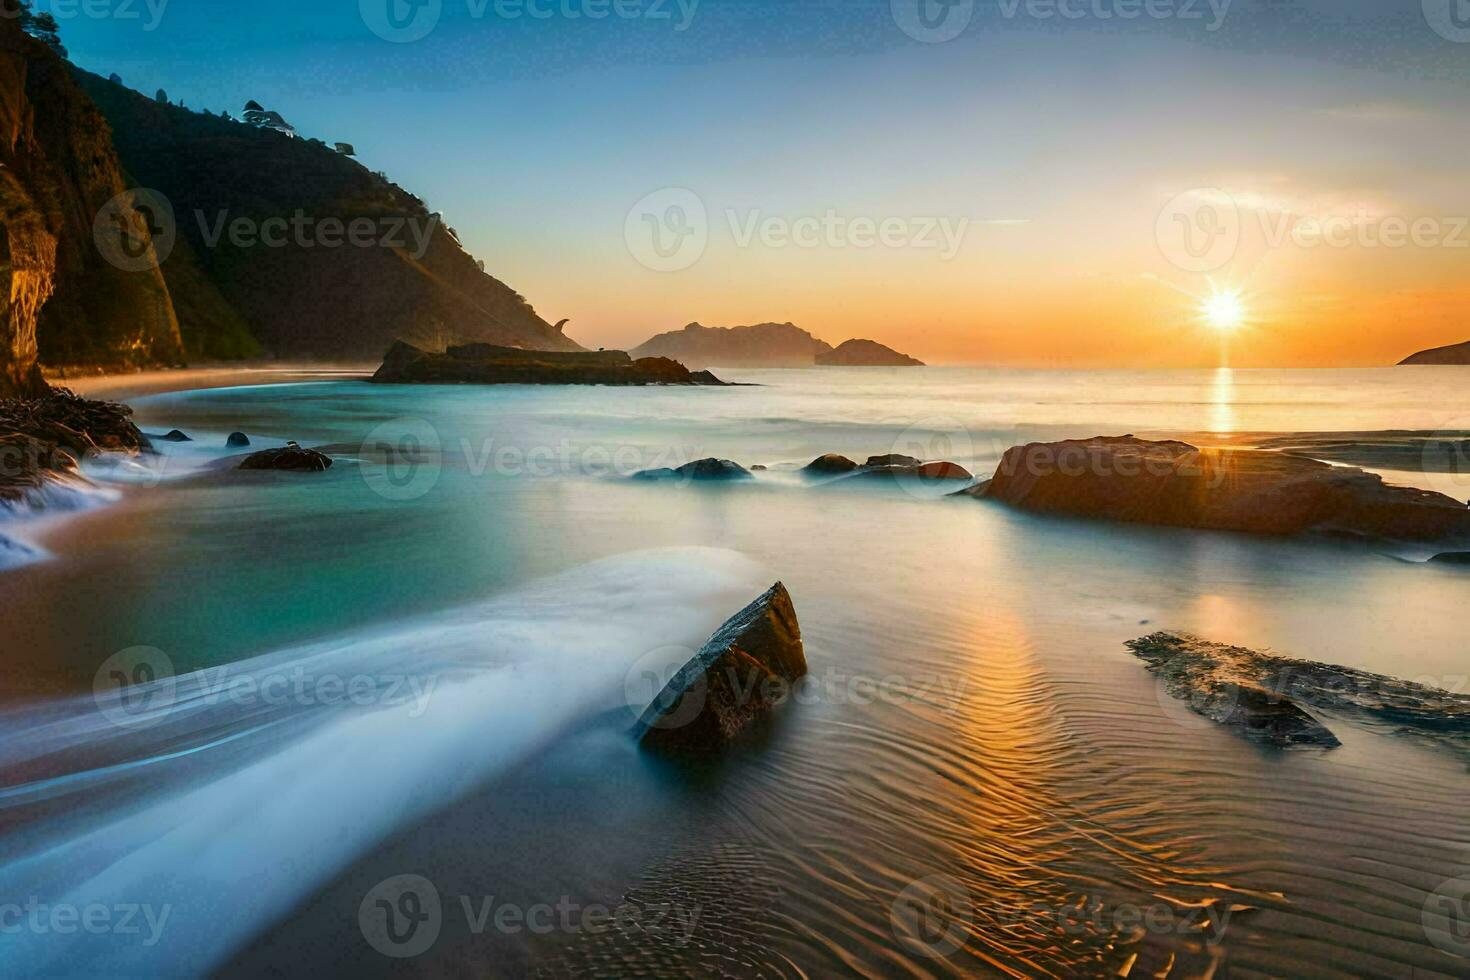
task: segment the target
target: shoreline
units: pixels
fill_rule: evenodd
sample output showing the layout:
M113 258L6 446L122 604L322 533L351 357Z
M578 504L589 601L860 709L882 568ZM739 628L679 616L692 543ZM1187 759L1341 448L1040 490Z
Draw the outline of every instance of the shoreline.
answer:
M188 391L251 385L262 385L333 380L364 380L372 375L374 368L363 364L325 364L304 362L260 364L250 366L221 364L202 367L107 373L69 377L47 373L46 381L54 387L66 387L83 398L124 402L128 399Z

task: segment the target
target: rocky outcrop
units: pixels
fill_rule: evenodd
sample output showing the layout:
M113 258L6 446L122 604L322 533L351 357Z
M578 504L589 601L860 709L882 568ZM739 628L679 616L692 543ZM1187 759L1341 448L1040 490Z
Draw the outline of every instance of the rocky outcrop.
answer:
M900 367L925 366L923 362L874 341L862 339L847 340L831 351L820 353L815 357L815 363L820 366L885 366Z
M657 335L629 352L635 356L660 356L673 358L693 368L718 367L809 367L815 364L817 355L830 352L831 346L792 324L765 323L739 327L707 327L695 322L679 330Z
M227 435L226 444L226 448L238 448L251 446L251 442L248 436L242 432L237 431Z
M294 441L283 448L266 450L252 454L244 459L238 468L242 470L268 470L302 472L322 472L331 468L333 462L330 457L316 450L302 448Z
M1300 660L1204 640L1186 633L1159 632L1126 644L1162 680L1169 695L1187 703L1195 712L1232 727L1253 740L1284 747L1301 746L1334 747L1339 741L1314 715L1352 719L1387 734L1413 738L1470 757L1470 697L1395 678L1329 664Z
M1470 341L1462 343L1418 352L1400 362L1400 366L1415 365L1470 365Z
M789 592L780 582L726 622L691 660L680 669L641 716L633 733L642 746L668 752L702 754L716 751L734 741L752 723L786 698L793 683L808 672L799 624Z
M371 381L382 383L439 383L593 385L723 385L711 375L692 372L677 362L662 358L633 358L621 351L577 352L538 351L479 344L449 347L444 353L430 353L401 341L393 344Z
M134 453L148 449L148 441L131 421L131 410L125 406L79 398L66 389L51 389L38 398L0 400L0 504L44 506L44 490L49 482L75 479L78 460L103 451Z
M1440 494L1385 484L1379 476L1364 471L1263 450L1201 449L1180 441L1153 442L1126 436L1023 445L1006 451L993 478L964 493L1043 514L1158 525L1279 535L1316 534L1419 543L1470 541L1470 510L1462 503Z
M753 479L752 474L739 464L729 460L713 458L707 458L688 463L676 468L662 468L641 471L633 475L635 479L648 480L675 480L715 482Z
M180 308L188 307L220 332L237 320L270 353L281 357L352 359L376 357L398 338L426 347L477 341L544 350L582 350L510 287L483 272L436 214L410 193L325 144L158 102L97 76L78 71L77 78L111 124L117 151L133 178L168 198L176 219L179 244L162 268ZM240 237L228 229L237 221L253 232ZM361 227L349 240L347 228Z
M0 290L6 298L0 370L0 394L12 396L41 393L35 362L125 365L178 361L180 353L179 327L169 294L157 267L127 270L108 261L94 239L94 223L105 206L128 188L105 121L72 77L69 66L48 47L24 35L13 17L0 15L0 208L5 224L0 236ZM140 221L105 230L127 235L128 248L144 259L154 254L150 228Z

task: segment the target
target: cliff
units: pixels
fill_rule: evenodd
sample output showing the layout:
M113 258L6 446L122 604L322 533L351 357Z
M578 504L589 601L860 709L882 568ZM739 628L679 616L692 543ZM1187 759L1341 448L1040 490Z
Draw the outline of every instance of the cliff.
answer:
M438 350L451 343L477 342L556 351L581 350L507 285L484 273L441 220L413 195L324 144L165 104L80 70L77 79L110 122L118 154L139 185L159 191L172 206L179 242L162 269L187 324L202 321L217 327L236 315L254 339L273 355L298 358L375 359L397 338Z
M772 323L724 328L704 326L696 322L680 330L657 335L628 353L636 357L660 356L675 359L692 368L715 366L736 367L809 367L816 363L816 356L832 351L831 346L789 323L782 324Z
M1405 365L1465 365L1470 364L1470 340L1463 343L1422 351L1412 355L1399 363Z
M886 346L870 340L855 339L846 341L830 352L818 354L815 362L820 366L923 366L923 362L896 351Z
M4 226L0 234L0 286L5 302L0 352L0 397L33 396L45 391L37 366L38 359L85 360L94 363L134 363L178 360L180 349L179 329L165 284L158 270L129 274L107 263L93 243L93 220L107 202L125 190L125 179L112 148L107 126L72 79L66 64L44 45L24 35L13 16L0 16L0 210ZM133 242L140 255L150 255L153 245L147 228L138 229Z

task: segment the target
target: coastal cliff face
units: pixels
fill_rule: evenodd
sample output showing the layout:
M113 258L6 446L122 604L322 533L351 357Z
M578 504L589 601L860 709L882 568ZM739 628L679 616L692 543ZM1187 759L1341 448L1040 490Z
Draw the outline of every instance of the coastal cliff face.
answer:
M44 45L23 35L13 18L0 18L0 160L5 165L2 178L8 296L4 375L12 392L37 393L36 357L55 363L134 364L177 361L180 353L179 328L167 289L156 267L134 274L108 264L93 244L93 220L106 203L126 189L125 179L112 148L108 126L70 76L69 67ZM134 235L139 254L150 254L153 246L146 227Z
M1400 366L1415 365L1470 365L1470 341L1459 344L1442 347L1419 352L1400 362Z
M49 228L45 210L52 196L45 157L34 137L34 109L25 95L29 43L12 20L0 16L0 221L0 302L4 303L0 327L0 398L32 397L45 389L37 364L37 325L41 309L54 291L56 264L56 239Z
M635 357L669 357L693 368L715 366L738 367L808 367L814 365L818 355L832 352L831 346L790 323L771 323L725 328L704 326L696 322L680 330L657 335L629 352Z
M77 71L78 80L111 123L118 154L140 186L159 192L170 204L179 242L162 266L179 310L222 324L234 314L258 343L275 356L317 359L377 359L395 339L438 350L452 344L478 342L554 351L582 350L506 284L484 273L442 220L413 195L324 144L161 103L100 77ZM364 232L349 240L344 231L356 223Z

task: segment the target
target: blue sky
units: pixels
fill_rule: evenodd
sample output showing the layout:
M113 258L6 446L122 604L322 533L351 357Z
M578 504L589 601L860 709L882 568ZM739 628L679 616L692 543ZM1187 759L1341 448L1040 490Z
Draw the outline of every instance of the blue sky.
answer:
M978 0L958 37L932 44L905 34L891 0L701 0L641 0L640 17L570 18L559 12L599 0L531 0L557 12L539 19L489 0L444 0L426 37L392 44L369 27L389 0L153 1L157 23L145 0L89 0L105 16L61 15L63 37L77 63L150 93L161 86L191 107L236 111L251 97L282 112L303 134L355 143L361 158L443 210L469 248L553 320L572 316L571 334L595 346L628 344L696 318L711 324L793 319L831 341L888 330L920 355L943 359L1045 360L1034 336L1093 310L1110 325L1130 307L1143 319L1128 337L1142 350L1172 335L1156 319L1173 315L1169 290L1138 293L1140 281L1177 274L1145 254L1160 200L1181 188L1230 184L1233 193L1331 208L1364 198L1388 210L1445 215L1466 212L1463 127L1470 48L1436 32L1421 0L1241 0L1213 10L1207 0L1140 0L1198 16L1099 18L1131 0L1066 0L1082 17L1045 16L1047 0ZM799 250L732 243L726 213L798 217L834 210L846 216L946 216L972 222L956 258L833 247ZM1332 295L1374 255L1286 256L1247 272L1283 321L1259 338L1261 359L1299 359L1312 335L1303 297ZM712 227L708 252L693 267L670 273L646 269L625 243L625 217L644 195L668 187L693 189L707 206ZM1450 287L1456 257L1438 253L1415 267L1440 269L1432 283L1406 264L1373 297L1429 290L1419 332L1437 339L1468 312ZM1106 356L1119 342L1079 334L1072 346ZM1401 304L1379 318L1402 330Z

